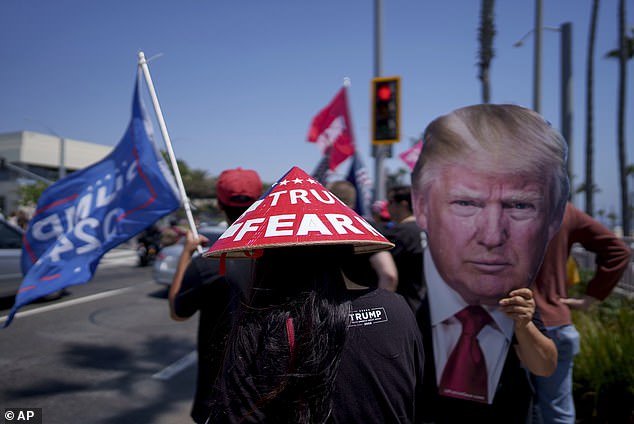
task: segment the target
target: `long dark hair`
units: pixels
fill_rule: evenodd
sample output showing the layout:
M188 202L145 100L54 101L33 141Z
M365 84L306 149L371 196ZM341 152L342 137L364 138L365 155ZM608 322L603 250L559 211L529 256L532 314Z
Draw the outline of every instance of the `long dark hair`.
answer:
M262 257L257 260L254 293L250 305L244 307L229 340L223 369L212 404L212 422L323 423L330 415L333 385L347 333L350 303L347 299L342 267L352 253L352 246L329 246L285 247L266 250Z

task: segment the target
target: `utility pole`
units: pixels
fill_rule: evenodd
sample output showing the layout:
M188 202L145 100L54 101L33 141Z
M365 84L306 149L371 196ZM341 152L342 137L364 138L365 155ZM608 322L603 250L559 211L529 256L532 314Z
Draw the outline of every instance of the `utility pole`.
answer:
M372 152L375 159L375 181L374 200L386 199L386 176L384 164L384 160L391 156L391 145L372 145ZM374 77L380 77L382 73L382 47L381 43L382 33L382 0L374 0Z
M573 172L572 148L573 146L573 118L572 95L573 86L572 69L572 25L569 21L560 25L561 45L561 117L561 132L568 145L568 161L567 165L569 178L572 184ZM573 200L574 190L570 191L571 200Z
M374 0L374 26L375 30L374 35L374 76L377 77L381 76L382 70L381 66L382 62L382 48L381 44L382 32L382 0Z
M534 40L534 68L533 99L533 108L536 112L541 113L541 59L543 23L542 0L535 0L535 20L534 33L535 31Z
M65 162L66 154L65 156L66 145L66 141L64 137L60 137L60 154L58 175L58 179L60 180L66 177L66 167Z

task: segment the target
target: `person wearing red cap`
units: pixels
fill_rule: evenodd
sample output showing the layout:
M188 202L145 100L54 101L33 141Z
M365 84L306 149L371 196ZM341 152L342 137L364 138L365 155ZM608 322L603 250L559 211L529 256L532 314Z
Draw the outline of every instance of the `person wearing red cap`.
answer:
M253 170L246 170L239 167L238 168L223 171L218 178L216 186L216 193L219 204L225 213L231 214L233 208L237 208L241 210L248 208L251 204L261 196L263 185L257 172Z
M388 204L387 200L376 200L372 205L372 217L374 221L374 225L377 226L382 233L386 230L390 228L394 225L390 213L388 209Z
M196 423L204 423L209 415L208 400L222 360L227 335L234 320L233 314L237 309L240 303L248 299L251 283L251 263L247 261L227 261L225 275L221 275L218 261L206 259L200 256L191 259L199 245L208 241L203 235L196 240L191 232L187 232L185 244L168 295L171 318L178 321L187 320L199 310L198 344L198 368L196 392L191 412L191 416ZM225 215L229 223L233 222L261 196L263 185L256 171L237 168L223 171L216 182L216 192L218 205Z
M369 288L361 281L353 281L345 269L354 254L383 251L394 246L365 220L299 168L293 168L273 186L271 190L233 224L203 256L224 258L256 257L253 297L250 305L243 306L239 320L227 344L225 362L212 397L212 411L208 423L266 422L275 423L417 423L419 394L422 384L424 356L421 337L413 313L402 296L380 288Z

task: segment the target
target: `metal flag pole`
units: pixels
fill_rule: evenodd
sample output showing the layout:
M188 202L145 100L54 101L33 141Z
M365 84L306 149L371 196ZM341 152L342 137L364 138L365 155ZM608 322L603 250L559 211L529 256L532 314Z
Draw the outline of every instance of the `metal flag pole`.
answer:
M146 59L143 52L138 52L139 64L143 72L153 104L155 112L167 150L171 165L175 175L178 188L191 232L195 239L199 238L198 232L194 220L189 199L186 193L182 179L175 156L167 129L150 74ZM202 249L199 244L198 251L202 254Z

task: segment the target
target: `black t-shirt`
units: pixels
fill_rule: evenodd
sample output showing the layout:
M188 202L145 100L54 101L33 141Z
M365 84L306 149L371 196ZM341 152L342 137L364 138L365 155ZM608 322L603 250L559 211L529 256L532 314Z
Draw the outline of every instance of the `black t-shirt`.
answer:
M236 314L241 303L246 297L246 291L250 283L251 262L247 260L239 261L226 260L226 272L224 276L219 275L219 261L199 256L192 260L185 272L180 290L174 301L174 307L176 314L182 317L189 317L200 310L197 347L198 359L197 386L191 415L195 422L204 423L209 414L209 398L217 375L222 365L227 337L236 318Z
M348 290L351 302L350 325L335 379L331 402L332 410L328 422L333 424L364 423L415 423L416 403L422 399L419 395L422 390L424 357L421 335L412 312L402 296L380 289L371 288L360 290ZM210 423L258 423L262 422L279 423L270 414L279 413L280 405L271 406L276 400L268 400L268 409L260 408L262 399L257 400L256 380L260 370L247 370L229 365L227 369L234 371L228 373L216 392L215 401ZM258 346L266 342L259 339L259 335L252 335L253 350L249 355L263 355ZM283 342L277 355L285 361L287 345ZM292 408L294 400L288 399L283 408ZM247 358L247 362L253 365L258 361L254 358ZM303 393L296 393L297 401L301 400ZM268 354L275 354L273 346ZM273 380L281 376L268 376Z
M423 264L423 252L421 244L421 230L418 226L415 221L407 221L396 224L385 231L385 237L396 245L390 252L394 259L398 272L398 278L397 293L403 295L414 312L419 308L421 296L421 290L423 286L422 270Z
M416 422L417 394L422 390L424 355L421 337L414 315L402 296L381 289L349 290L352 300L350 317L351 322L335 383L335 389L332 400L332 423L409 423Z

